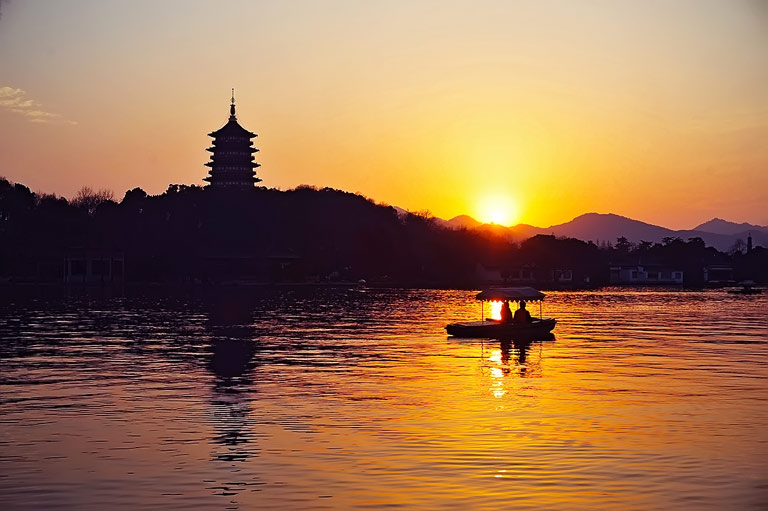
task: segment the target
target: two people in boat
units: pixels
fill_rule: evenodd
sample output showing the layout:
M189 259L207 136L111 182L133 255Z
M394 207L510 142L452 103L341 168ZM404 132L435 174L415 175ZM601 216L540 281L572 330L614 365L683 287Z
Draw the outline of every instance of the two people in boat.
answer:
M530 314L527 310L525 301L521 300L519 303L519 307L515 312L513 316L509 305L509 301L504 301L500 314L500 322L505 323L530 323L532 319Z

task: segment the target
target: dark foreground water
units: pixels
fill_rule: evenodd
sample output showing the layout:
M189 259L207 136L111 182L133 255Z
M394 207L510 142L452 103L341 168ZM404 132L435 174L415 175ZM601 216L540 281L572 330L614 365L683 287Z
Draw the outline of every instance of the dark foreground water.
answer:
M265 291L244 289L209 296L105 298L101 297L0 298L0 509L110 509L485 509L768 510L768 294L748 298L719 291L607 290L596 292L550 293L544 312L559 319L555 340L523 346L447 338L442 327L449 321L478 319L481 310L470 291L324 289Z

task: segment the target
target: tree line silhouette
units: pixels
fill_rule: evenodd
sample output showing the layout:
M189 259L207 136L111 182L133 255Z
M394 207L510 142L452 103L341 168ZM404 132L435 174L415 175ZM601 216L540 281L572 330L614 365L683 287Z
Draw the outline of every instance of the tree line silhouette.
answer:
M505 280L524 267L541 287L557 286L556 271L567 270L573 273L572 285L600 285L608 283L610 265L622 262L669 264L685 271L685 284L704 285L703 268L710 263L731 264L735 280L747 278L768 282L768 252L761 247L725 254L705 245L702 239L667 238L660 243L642 242L634 244L620 237L615 244L586 242L582 240L541 235L517 242L492 231L446 229L426 212L401 214L389 205L378 204L363 196L335 189L300 186L287 192L263 187L232 191L171 184L163 194L151 196L139 188L129 189L118 203L111 191L82 188L72 200L49 194L35 193L23 185L0 178L0 278L7 282L60 281L65 258L78 253L122 254L125 262L125 280L135 282L216 283L234 280L262 282L323 282L364 280L401 285L472 287L479 285L478 266L494 269Z

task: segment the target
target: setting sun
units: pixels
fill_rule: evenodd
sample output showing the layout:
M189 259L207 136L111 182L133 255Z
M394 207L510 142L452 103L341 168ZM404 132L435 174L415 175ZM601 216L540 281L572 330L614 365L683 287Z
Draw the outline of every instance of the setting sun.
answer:
M509 226L514 225L519 222L520 208L517 202L511 196L495 196L491 197L487 197L480 202L478 208L477 219L484 223L493 223L498 225Z

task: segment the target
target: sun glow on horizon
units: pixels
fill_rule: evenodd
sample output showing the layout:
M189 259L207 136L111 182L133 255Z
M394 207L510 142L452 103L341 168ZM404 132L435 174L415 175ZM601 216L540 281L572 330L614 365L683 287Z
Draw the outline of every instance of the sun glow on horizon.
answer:
M511 226L519 223L520 215L520 209L519 202L512 197L505 195L499 195L486 197L478 203L477 214L477 219L484 223L491 223L504 226Z
M501 319L501 315L502 301L490 301L490 310L487 316L489 318L498 320Z

